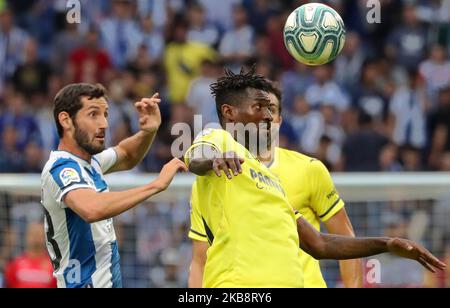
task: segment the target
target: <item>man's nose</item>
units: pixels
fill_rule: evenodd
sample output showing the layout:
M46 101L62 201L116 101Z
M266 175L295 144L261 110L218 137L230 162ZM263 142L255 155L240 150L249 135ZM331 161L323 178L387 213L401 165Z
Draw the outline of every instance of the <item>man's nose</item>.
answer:
M273 121L273 117L272 113L269 108L264 108L264 120L268 122L272 122Z
M101 127L99 128L104 129L110 128L109 127L108 119L105 117L103 117L100 124Z

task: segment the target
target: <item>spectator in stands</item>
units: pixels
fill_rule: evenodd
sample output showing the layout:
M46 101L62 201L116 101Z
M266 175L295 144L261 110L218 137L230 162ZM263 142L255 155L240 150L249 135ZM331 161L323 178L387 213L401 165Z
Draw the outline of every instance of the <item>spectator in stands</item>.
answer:
M63 28L60 32L56 33L55 37L53 39L52 49L50 57L51 69L59 74L63 73L66 66L66 62L69 58L70 54L81 46L83 38L79 30L78 24L74 23L73 24L62 22Z
M225 33L224 37L223 37L219 47L219 52L227 66L234 71L238 71L247 61L251 57L254 50L253 44L254 40L254 30L248 23L247 13L244 7L237 4L233 9L233 17L234 27Z
M70 82L89 82L87 83L103 82L108 72L111 68L111 61L108 52L100 48L100 38L98 30L93 27L92 26L85 35L83 46L73 51L69 58L69 66L65 71L72 76Z
M380 73L378 67L378 61L372 60L368 60L363 64L362 68L360 80L352 89L352 94L353 100L352 104L354 108L371 116L375 126L381 133L385 127L385 121L387 118L389 110L389 101L380 87Z
M17 150L17 132L15 128L11 126L3 127L1 138L0 163L0 173L17 173L21 171L22 158L22 154Z
M107 19L102 21L99 25L104 48L110 53L113 65L117 68L123 68L129 59L136 54L136 51L139 45L142 41L142 37L138 26L134 20L133 21L134 9L133 0L112 0L112 15Z
M214 98L211 94L210 85L216 81L220 74L222 67L218 64L208 60L202 62L201 75L192 82L190 88L187 98L187 103L193 110L194 114L202 116L203 125L211 123L219 123L218 120Z
M429 58L425 61L420 64L420 73L425 80L426 85L430 99L436 103L437 96L440 89L450 86L450 61L446 55L446 51L444 47L440 45L434 45L431 50Z
M333 79L333 74L334 72L332 64L327 64L320 66L316 67L313 72L315 78L315 82L306 89L305 98L310 103L313 108L318 108L325 102L334 106L338 112L342 112L346 110L349 106L350 102L348 96L341 88Z
M150 65L154 65L160 61L163 55L165 44L163 34L161 30L155 28L152 17L149 15L142 18L141 23L142 38L140 44L140 48L144 47L147 53L147 55L150 60Z
M380 171L381 169L379 158L383 147L388 143L388 139L384 136L378 133L374 128L372 118L368 115L364 113L359 114L359 130L356 132L349 135L346 140L343 147L342 163L345 171L353 172L370 171Z
M215 26L211 24L206 21L205 11L201 4L194 2L189 7L187 12L189 28L187 36L188 41L197 42L205 44L211 47L215 47L219 40L219 32Z
M427 36L426 31L420 22L417 17L416 6L414 3L407 3L403 9L403 20L402 24L393 30L388 37L386 47L386 55L398 65L402 68L407 70L416 67L424 58L426 54L426 50Z
M394 143L390 142L384 146L380 154L380 163L381 171L386 172L397 172L402 171L403 167L399 161L398 155L399 157L398 151L399 153L398 146Z
M414 146L414 145L407 144L401 147L400 148L400 159L402 163L403 167L403 171L413 172L417 172L423 170L422 161L422 156L421 149Z
M21 64L22 56L22 52L29 36L25 31L15 26L14 21L14 17L11 10L7 7L0 11L0 50L2 55L0 58L0 95L3 88L3 82L8 78L12 77L18 65Z
M11 288L56 288L56 281L53 275L53 268L49 257L45 248L45 244L44 227L42 223L32 223L28 225L26 236L26 245L25 252L21 255L15 258L6 266L5 273L5 277L6 287Z
M281 77L281 81L283 92L283 109L288 112L292 111L297 97L304 96L307 88L314 82L314 80L309 67L299 62L296 62L292 69L283 72Z
M355 32L349 32L346 37L346 42L341 54L335 61L336 72L335 75L336 80L344 89L348 91L352 89L357 85L360 75L363 64L366 59L367 55L363 46L361 46L361 39L359 35Z
M408 76L408 84L402 87L397 89L392 98L389 106L390 112L390 125L392 129L392 138L397 145L401 146L409 144L420 149L424 148L427 142L426 127L426 116L428 104L426 95L426 91L423 85L423 81L417 69L409 71Z
M29 97L35 94L41 94L46 93L48 85L48 77L50 74L50 68L48 64L38 58L38 45L36 41L30 38L25 45L24 52L24 62L18 66L13 76L13 83L16 89L16 90Z
M167 76L167 82L169 93L169 99L171 103L184 103L187 96L190 84L200 73L201 65L204 60L210 60L214 61L216 57L215 51L206 45L199 43L187 41L187 35L188 27L186 22L180 19L173 27L172 40L167 46L164 58L164 65Z
M307 153L312 156L316 151L318 147L320 138L322 135L324 124L323 114L316 110L312 110L310 105L302 95L295 98L293 111L288 114L288 118L296 133L298 138L298 147L303 153Z
M35 119L31 113L27 108L24 96L16 92L11 98L6 101L7 109L2 113L0 113L0 136L2 136L8 127L13 128L16 134L15 138L16 142L15 149L20 152L24 150L27 144L33 141L41 145L41 136ZM3 145L0 143L0 151L3 151Z

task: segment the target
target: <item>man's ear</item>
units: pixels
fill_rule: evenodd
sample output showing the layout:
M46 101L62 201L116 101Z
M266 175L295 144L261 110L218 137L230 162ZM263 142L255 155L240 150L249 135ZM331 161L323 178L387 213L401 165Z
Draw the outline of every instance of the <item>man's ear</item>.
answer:
M236 115L236 111L234 106L226 104L225 104L221 106L222 117L228 121L226 122L234 122L235 117Z
M283 123L283 118L280 114L280 128Z
M70 129L73 127L73 123L71 118L69 114L66 112L60 112L58 116L58 120L61 126L63 127L64 131L72 130Z

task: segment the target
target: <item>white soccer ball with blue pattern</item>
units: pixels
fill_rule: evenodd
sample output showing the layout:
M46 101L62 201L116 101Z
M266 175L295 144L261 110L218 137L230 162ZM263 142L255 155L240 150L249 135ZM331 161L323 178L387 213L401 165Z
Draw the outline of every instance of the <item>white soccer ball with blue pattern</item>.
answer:
M310 3L301 6L291 13L287 20L284 30L284 39L286 47L289 52L296 60L305 64L315 66L325 64L335 59L343 49L345 42L346 33L344 23L341 17L335 10L328 6L320 3Z

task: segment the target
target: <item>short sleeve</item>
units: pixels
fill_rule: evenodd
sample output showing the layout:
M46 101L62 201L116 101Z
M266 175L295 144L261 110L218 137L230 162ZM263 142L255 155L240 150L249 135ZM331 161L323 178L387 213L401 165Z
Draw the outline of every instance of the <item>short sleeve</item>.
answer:
M208 242L206 232L203 224L199 206L200 200L196 187L196 183L194 183L192 190L191 198L190 203L190 215L191 227L188 234L189 238L199 241L204 242Z
M194 139L193 145L189 148L185 154L185 163L189 166L189 156L192 151L198 147L203 146L208 146L214 148L217 152L223 153L228 151L233 148L235 142L232 138L230 134L224 130L218 129L205 129Z
M82 188L91 188L86 181L83 176L80 165L76 161L72 159L58 159L49 171L54 181L57 185L56 201L59 203L63 200L64 196L71 191Z
M310 171L311 179L310 183L311 187L311 206L318 216L321 221L325 222L335 215L340 210L344 207L345 204L339 195L332 180L331 176L324 164L316 159L310 162Z
M116 164L117 160L117 153L114 148L110 148L94 156L93 158L100 166L103 173L104 175L109 170Z

